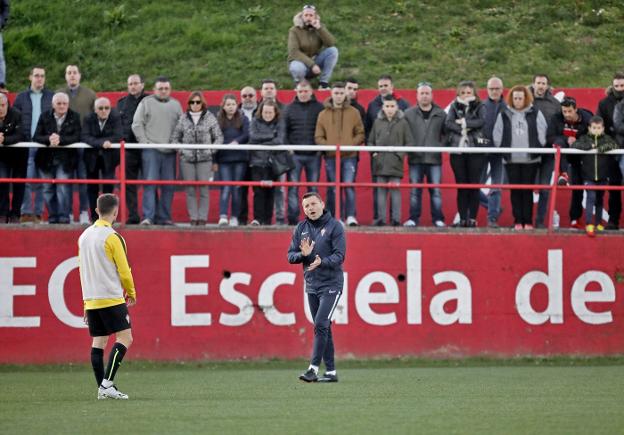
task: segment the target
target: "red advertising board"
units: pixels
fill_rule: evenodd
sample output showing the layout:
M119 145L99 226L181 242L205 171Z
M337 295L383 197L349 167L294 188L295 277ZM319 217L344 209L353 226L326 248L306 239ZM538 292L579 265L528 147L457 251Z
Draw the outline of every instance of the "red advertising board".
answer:
M416 355L438 357L478 355L508 356L569 354L599 355L624 353L624 307L622 300L624 261L621 235L606 235L592 240L580 234L442 233L348 230L344 293L333 321L337 355L361 357ZM306 312L301 268L286 262L286 251L291 238L289 230L187 230L129 229L124 231L138 294L138 304L130 310L135 340L131 350L133 358L158 360L307 357L310 351L314 331ZM0 255L0 363L32 363L88 361L90 341L82 320L82 303L76 256L79 230L46 230L2 229Z

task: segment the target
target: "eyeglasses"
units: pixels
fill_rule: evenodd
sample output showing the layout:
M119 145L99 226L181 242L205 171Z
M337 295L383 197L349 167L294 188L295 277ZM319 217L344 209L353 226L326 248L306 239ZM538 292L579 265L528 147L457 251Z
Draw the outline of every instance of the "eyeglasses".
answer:
M255 96L255 94L241 94L241 97L244 98L251 98Z
M191 100L190 102L189 100L189 105L199 104L203 103L199 100Z
M96 110L101 110L99 111L105 110L109 110L112 108L109 106L100 106L96 108L98 109Z

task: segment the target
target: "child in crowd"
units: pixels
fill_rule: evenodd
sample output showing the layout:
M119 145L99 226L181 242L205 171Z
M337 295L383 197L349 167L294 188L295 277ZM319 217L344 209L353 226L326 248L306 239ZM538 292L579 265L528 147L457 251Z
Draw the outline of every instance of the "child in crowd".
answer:
M597 150L596 154L586 154L582 156L582 172L583 182L585 186L608 185L609 158L604 152L619 148L614 140L609 136L605 134L604 121L601 117L595 116L590 119L588 134L582 136L574 143L573 147L583 150ZM603 207L604 190L592 190L588 189L586 192L586 201L585 214L586 222L586 232L590 237L594 237L596 231L603 231L604 228L601 222ZM592 225L592 214L594 218Z

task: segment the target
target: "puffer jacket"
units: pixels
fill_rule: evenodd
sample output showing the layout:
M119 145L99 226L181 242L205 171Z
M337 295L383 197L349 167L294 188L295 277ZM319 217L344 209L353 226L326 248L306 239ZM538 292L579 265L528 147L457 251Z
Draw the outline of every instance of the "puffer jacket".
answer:
M403 112L399 109L391 121L389 120L382 111L380 111L371 131L367 146L413 146L414 140L408 123ZM403 178L404 172L404 167L403 160L405 153L393 152L374 152L372 155L372 176L383 176Z
M405 118L409 124L412 135L414 139L414 146L441 147L445 146L444 125L446 114L438 105L433 104L428 121L425 121L422 111L418 105L405 111ZM409 153L408 158L410 164L426 164L441 165L443 156L439 153Z
M599 101L596 113L596 115L601 116L603 120L606 134L609 135L615 139L616 135L614 128L614 113L616 105L621 102L624 97L624 92L619 92L614 89L613 86L609 86L605 91L606 97Z
M469 101L465 101L459 98L457 98L450 106L445 123L445 127L448 134L448 146L458 147L461 144L471 147L478 146L486 146L478 143L478 138L485 123L485 106L480 102L475 100ZM463 139L463 127L455 121L463 118L466 120L467 143Z
M301 102L296 96L291 104L287 106L283 113L283 118L286 130L286 140L288 144L314 145L314 135L318 116L323 109L323 104L316 100L314 95L308 102ZM316 154L315 152L305 151L296 151L297 154L308 155Z
M208 110L203 110L197 124L194 123L190 113L188 111L180 117L172 134L170 143L193 144L223 144L223 135L216 119ZM182 149L179 151L181 160L191 163L212 161L213 150L209 149Z
M604 181L608 179L609 173L610 156L602 153L619 148L614 140L609 136L605 134L598 136L587 134L580 137L573 145L574 149L589 150L595 149L599 152L596 154L586 154L581 156L582 168L583 181Z
M260 145L280 145L284 144L285 136L285 130L283 122L279 119L275 119L269 123L260 118L254 117L251 123L249 138L250 137L249 143ZM262 150L253 150L250 154L250 166L261 167L270 167L269 158L272 151Z
M305 64L308 68L312 67L315 63L314 57L320 52L323 47L327 48L335 45L335 38L322 24L320 29L305 26L302 17L302 12L300 12L293 17L293 26L289 29L288 40L288 56L287 63L296 60Z

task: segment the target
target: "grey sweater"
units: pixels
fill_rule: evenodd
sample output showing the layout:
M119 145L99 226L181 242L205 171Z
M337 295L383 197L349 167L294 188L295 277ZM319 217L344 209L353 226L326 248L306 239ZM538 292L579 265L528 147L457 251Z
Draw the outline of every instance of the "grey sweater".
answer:
M494 126L493 133L493 137L495 146L500 147L503 139L503 121L502 116L507 115L511 122L511 148L530 148L529 137L529 129L526 114L533 106L529 106L522 110L517 110L513 108L507 107L503 109L504 113L500 113ZM547 125L546 120L542 113L538 111L536 121L538 140L541 145L546 144L546 135ZM540 156L532 155L528 153L512 153L508 162L511 163L534 163L540 161Z
M150 95L142 100L137 109L133 118L132 129L137 139L138 143L152 143L159 144L168 143L180 116L183 112L180 104L175 98L170 98L165 101L157 99L155 95ZM175 153L173 149L158 150L165 153Z

